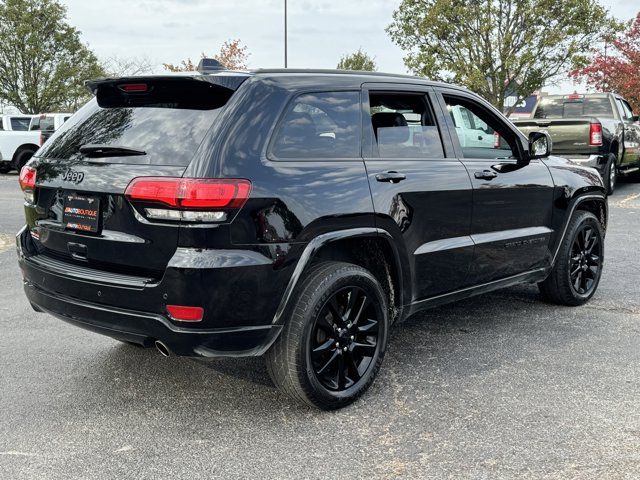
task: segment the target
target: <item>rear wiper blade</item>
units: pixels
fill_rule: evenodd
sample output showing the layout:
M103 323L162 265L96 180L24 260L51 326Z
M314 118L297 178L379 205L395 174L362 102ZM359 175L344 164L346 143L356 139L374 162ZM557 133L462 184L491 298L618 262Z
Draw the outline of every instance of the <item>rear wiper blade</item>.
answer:
M81 153L88 157L106 157L129 156L139 156L146 155L145 151L122 146L98 144L88 144L80 146L79 150Z

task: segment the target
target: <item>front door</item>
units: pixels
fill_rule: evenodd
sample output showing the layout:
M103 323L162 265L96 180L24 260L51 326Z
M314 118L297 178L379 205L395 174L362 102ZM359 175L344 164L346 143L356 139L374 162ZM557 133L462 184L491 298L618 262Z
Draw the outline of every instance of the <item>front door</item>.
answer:
M624 123L624 134L622 150L623 150L623 155L621 159L619 152L613 152L618 154L619 164L622 168L636 167L640 161L640 124L634 120L634 114L629 103L621 98L617 98L616 101L622 119Z
M377 226L389 232L405 251L400 253L409 259L413 287L412 298L413 302L463 287L467 284L468 269L473 253L473 245L470 236L472 201L472 187L464 165L456 158L449 136L440 131L437 119L442 122L442 110L433 107L434 95L429 87L375 84L364 88L364 116L365 147L363 152L375 210Z
M460 158L467 169L473 185L473 208L471 236L475 246L475 252L470 271L470 278L474 284L482 284L548 266L551 258L549 247L552 231L553 180L547 167L541 160L533 160L526 164L519 160L524 152L521 138L514 129L489 107L472 96L454 90L443 90L441 99L444 107L450 112L454 109L464 108L472 118L473 125L486 125L485 132L497 141L465 148L457 137L462 134L459 128L450 128L455 133L453 141ZM452 119L449 115L448 122L452 124Z

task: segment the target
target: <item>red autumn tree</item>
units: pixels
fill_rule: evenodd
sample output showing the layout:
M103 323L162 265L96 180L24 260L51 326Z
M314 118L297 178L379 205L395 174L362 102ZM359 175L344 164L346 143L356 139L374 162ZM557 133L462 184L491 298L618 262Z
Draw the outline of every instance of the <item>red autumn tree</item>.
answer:
M626 30L616 37L608 41L606 52L603 48L595 52L591 62L588 66L571 72L571 76L579 80L584 80L590 86L600 91L614 91L627 99L634 108L634 112L640 111L640 14L639 12L634 21L630 23Z
M247 46L242 46L240 39L225 41L219 52L212 57L221 63L226 69L233 70L247 70L247 61L250 54L247 50ZM197 64L189 58L176 65L164 63L163 65L165 69L173 72L188 71L192 71L196 70ZM202 58L207 57L206 53L201 53Z

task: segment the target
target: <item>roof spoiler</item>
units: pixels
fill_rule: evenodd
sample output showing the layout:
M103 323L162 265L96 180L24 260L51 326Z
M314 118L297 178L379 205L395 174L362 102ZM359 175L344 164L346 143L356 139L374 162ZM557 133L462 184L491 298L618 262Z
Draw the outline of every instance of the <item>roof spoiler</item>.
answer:
M101 78L85 81L85 87L95 96L100 87L114 87L121 84L135 84L167 82L204 81L234 91L251 75L242 73L230 72L219 70L207 70L210 72L219 71L223 74L217 75L209 75L198 72L189 72L185 74L157 75L121 77Z

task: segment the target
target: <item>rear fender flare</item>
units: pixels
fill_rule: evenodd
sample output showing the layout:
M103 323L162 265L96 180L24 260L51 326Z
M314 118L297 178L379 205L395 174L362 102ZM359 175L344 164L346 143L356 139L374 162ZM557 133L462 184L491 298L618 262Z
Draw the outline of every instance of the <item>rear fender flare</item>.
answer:
M404 292L404 276L401 259L396 247L390 234L384 230L372 227L362 227L329 232L319 235L311 240L304 249L297 263L293 273L288 283L272 322L273 325L281 325L285 322L284 314L291 301L294 292L301 279L306 268L313 260L316 253L324 246L328 244L339 240L348 239L370 237L382 237L386 239L390 246L395 258L396 266L398 270L398 292ZM400 305L404 304L401 300Z

